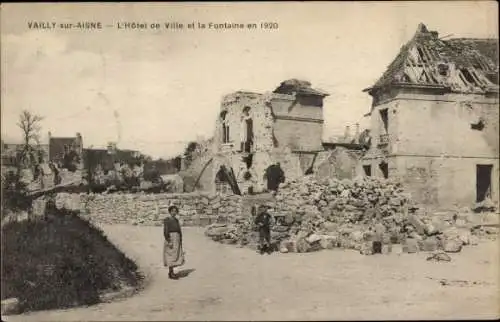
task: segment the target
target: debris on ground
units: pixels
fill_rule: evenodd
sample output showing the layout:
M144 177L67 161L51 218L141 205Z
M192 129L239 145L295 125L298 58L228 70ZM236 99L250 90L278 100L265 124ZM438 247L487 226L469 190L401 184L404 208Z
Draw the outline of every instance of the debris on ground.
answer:
M427 278L432 280L436 280L443 286L457 286L461 287L472 286L477 286L488 285L491 283L480 281L473 281L461 280L457 280L439 279L431 277L427 277Z
M433 253L431 256L427 257L427 261L434 261L441 262L439 261L449 262L451 261L451 257L447 254L444 252L435 252L437 253Z
M455 211L440 213L429 213L414 204L399 182L371 177L338 180L330 178L318 181L311 175L283 184L276 196L270 213L276 218L276 223L272 228L272 236L275 250L284 253L296 252L300 253L335 248L353 249L365 255L396 253L402 252L409 253L442 251L452 253L460 252L465 245L476 245L480 236L497 236L498 227L485 225L485 220L492 220L498 224L498 215L494 214L487 219L486 215L470 212L466 213ZM229 244L247 245L253 248L257 246L258 234L253 228L253 217L250 215L239 222L222 225L213 225L207 228L206 235L216 241Z

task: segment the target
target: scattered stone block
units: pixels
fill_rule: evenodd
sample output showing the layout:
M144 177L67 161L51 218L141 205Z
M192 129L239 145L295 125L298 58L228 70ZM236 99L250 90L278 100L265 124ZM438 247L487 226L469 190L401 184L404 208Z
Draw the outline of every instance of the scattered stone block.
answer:
M420 252L421 251L428 252L432 252L437 250L439 245L439 241L434 237L430 237L423 240L419 243Z
M413 214L408 216L408 220L418 233L418 234L422 235L425 234L425 226L423 222L415 215L414 216Z
M372 242L366 242L361 245L360 254L365 255L372 255L374 253L373 250L373 246Z
M443 247L445 252L454 253L460 252L462 248L462 241L458 239L448 239L450 240L445 240L444 243Z
M461 229L459 230L458 231L458 238L461 242L462 240L463 245L469 245L470 243L471 234L470 230L466 229Z
M403 253L403 246L400 244L393 244L391 248L391 253L395 254L399 254L398 255Z
M406 240L403 245L403 252L408 253L417 253L419 249L418 245L418 241L410 238Z
M498 234L499 232L499 228L497 227L486 226L483 228L486 233L491 235Z
M428 257L427 256L427 261L432 261L441 262L439 261L449 262L451 261L451 257L447 254L443 252L437 252L439 253L435 253Z

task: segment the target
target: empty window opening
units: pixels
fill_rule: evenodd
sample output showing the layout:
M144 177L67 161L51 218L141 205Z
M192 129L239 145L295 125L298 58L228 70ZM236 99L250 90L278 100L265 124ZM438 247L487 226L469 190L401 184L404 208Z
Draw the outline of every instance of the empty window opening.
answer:
M463 76L467 82L468 82L475 85L476 83L473 76L471 75L467 69L462 69L461 71Z
M481 131L484 129L485 125L483 120L480 120L476 123L472 123L471 125L471 129Z
M445 64L439 64L438 67L438 71L439 75L444 76L449 76L449 66Z
M253 154L249 154L248 156L245 156L242 158L248 170L249 169L252 167L253 158Z
M229 143L230 141L229 125L228 124L224 122L222 125L222 133L223 143Z
M253 121L251 118L245 120L245 128L244 130L246 135L245 136L243 151L248 153L251 152L253 143Z
M384 129L387 134L388 130L388 109L382 109L379 111L383 123Z
M229 125L225 124L224 123L223 129L224 133L223 134L223 142L225 143L229 143L230 141L230 136Z
M371 176L371 165L363 165L363 169L365 174L365 176Z
M227 122L226 115L227 117L227 111L224 111L220 113L220 118L222 125L222 142L225 143L229 143L230 139L229 130L229 126Z
M220 113L220 117L221 121L225 121L226 119L227 111L223 111Z
M386 179L389 177L389 173L388 164L385 162L381 162L383 163L380 163L379 167L381 172L382 172L383 177Z
M421 48L417 47L417 50L420 58L423 63L425 63L429 60L428 59L426 55Z
M492 190L492 171L493 165L490 164L486 165L476 165L476 202L479 202L483 201L487 198L491 198L492 193L491 188Z

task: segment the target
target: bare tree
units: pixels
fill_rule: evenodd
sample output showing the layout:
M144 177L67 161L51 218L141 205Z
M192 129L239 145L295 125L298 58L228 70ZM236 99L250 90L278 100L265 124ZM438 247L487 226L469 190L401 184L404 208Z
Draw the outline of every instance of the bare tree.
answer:
M22 165L31 167L38 164L39 158L40 132L41 128L40 123L43 119L41 116L33 114L25 109L20 115L17 125L22 131L23 137L23 145L20 153L18 167L19 172Z

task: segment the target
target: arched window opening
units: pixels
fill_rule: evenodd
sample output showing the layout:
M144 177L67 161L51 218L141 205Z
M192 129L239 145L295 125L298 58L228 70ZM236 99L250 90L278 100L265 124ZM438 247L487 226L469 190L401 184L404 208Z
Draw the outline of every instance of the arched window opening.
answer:
M220 115L220 118L222 126L222 143L228 143L230 142L230 138L229 127L227 119L227 111L223 111Z
M248 153L252 152L253 144L254 140L253 127L253 121L250 115L251 108L247 105L243 110L243 114L241 120L241 133L241 151Z

